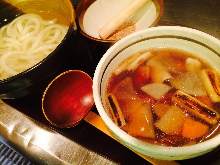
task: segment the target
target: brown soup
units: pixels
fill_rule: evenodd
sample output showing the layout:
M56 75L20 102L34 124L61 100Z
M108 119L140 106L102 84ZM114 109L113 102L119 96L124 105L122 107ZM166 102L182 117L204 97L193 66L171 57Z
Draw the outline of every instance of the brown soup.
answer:
M177 49L159 48L137 53L122 62L115 70L109 80L106 95L106 106L113 120L118 126L129 134L145 141L157 144L172 146L180 146L194 144L205 140L218 134L220 122L219 116L220 110L220 77L218 72L192 54Z

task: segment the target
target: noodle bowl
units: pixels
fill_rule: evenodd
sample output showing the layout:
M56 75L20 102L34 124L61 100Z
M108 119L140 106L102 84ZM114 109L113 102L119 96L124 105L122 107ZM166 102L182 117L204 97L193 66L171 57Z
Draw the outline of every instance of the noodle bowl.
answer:
M39 15L33 14L23 14L15 19L10 23L4 26L0 30L0 80L2 80L15 75L31 67L39 62L52 52L61 42L66 34L68 29L66 26L56 23L56 20L46 20L42 19Z

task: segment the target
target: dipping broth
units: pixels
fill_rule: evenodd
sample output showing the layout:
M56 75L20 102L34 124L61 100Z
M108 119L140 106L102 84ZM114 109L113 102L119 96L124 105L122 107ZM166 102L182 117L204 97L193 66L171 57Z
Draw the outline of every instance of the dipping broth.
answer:
M122 129L132 136L151 143L172 146L180 146L193 144L204 141L218 134L220 122L219 118L220 108L219 104L220 100L220 74L214 69L196 56L187 52L181 50L164 48L158 48L134 54L121 63L113 72L109 80L106 92L105 105L113 121Z

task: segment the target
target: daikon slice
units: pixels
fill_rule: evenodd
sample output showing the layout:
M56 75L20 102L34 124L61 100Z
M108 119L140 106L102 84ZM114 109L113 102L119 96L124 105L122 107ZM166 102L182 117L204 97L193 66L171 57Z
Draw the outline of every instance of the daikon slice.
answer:
M142 87L141 88L142 91L156 99L159 99L167 93L171 88L170 86L160 83L151 83L149 84L148 84Z
M176 77L175 79L171 79L171 85L177 89L178 89L188 94L195 96L205 96L207 95L206 90L202 82L200 77L199 76L196 72L187 72L182 74L181 74Z
M183 112L177 107L176 106L172 106L155 124L156 127L167 134L172 135L176 135L181 133L184 122L185 116Z

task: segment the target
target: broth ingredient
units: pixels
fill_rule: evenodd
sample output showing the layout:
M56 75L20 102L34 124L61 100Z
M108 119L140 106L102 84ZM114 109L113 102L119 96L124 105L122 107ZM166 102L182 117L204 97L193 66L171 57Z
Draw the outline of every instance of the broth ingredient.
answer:
M136 70L139 66L141 64L146 60L147 60L147 58L152 54L149 52L143 52L141 53L139 52L134 55L130 57L126 60L121 63L114 72L114 74L118 75L124 71L132 71Z
M180 107L184 110L201 119L212 125L217 124L219 118L219 114L215 111L204 104L198 100L191 96L183 92L178 90L174 95L173 94L172 100L176 105Z
M194 72L188 72L180 74L170 81L172 86L188 94L195 96L206 96L206 90L202 82L200 77L199 77L198 73Z
M153 55L151 53L147 51L147 52L142 53L139 55L140 56L136 58L127 68L127 70L132 71L134 70L141 64L145 61L148 60L146 59L150 57L149 56Z
M197 99L206 105L211 108L213 107L213 103L209 97L207 96L196 96L195 98Z
M186 119L183 126L182 136L187 138L194 139L198 138L203 136L208 132L209 128L207 125L203 124L200 122L194 120L190 118L186 118Z
M217 72L216 72L212 70L202 70L201 75L204 85L209 96L213 102L220 102L220 82Z
M113 97L115 101L116 99L121 102L119 103L115 102L115 106L118 111L117 112L116 119L120 119L118 120L117 120L116 124L121 127L132 135L138 137L153 138L155 135L153 127L153 123L152 114L150 107L150 105L139 98L137 96L135 92L133 87L131 78L127 77L118 83L118 85L114 88L113 93L115 97ZM111 105L111 109L115 108Z
M135 71L133 81L135 86L139 88L140 87L141 87L146 84L150 82L151 80L150 71L151 73L150 67L146 65L140 65Z
M148 84L142 87L141 88L142 91L149 95L158 100L168 92L171 88L170 86L160 83L150 83L152 84Z
M175 74L184 73L186 70L185 62L186 58L186 56L178 55L176 54L180 54L182 53L177 50L173 51L159 51L162 49L156 49L152 50L152 51L155 56L151 56L153 57L148 61L153 60L160 62L167 70L171 75Z
M147 64L148 65L152 68L151 69L152 81L156 83L162 83L166 80L172 78L171 74L169 73L167 68L160 62L154 59L152 59L148 61Z
M113 73L116 75L118 75L123 72L126 71L130 64L140 56L141 54L142 53L138 52L137 53L129 57L124 61L115 69Z
M219 129L216 129L220 122L219 108L220 92L220 76L215 70L201 60L186 52L174 49L162 48L152 49L146 52L139 52L125 60L119 65L113 73L108 84L107 94L111 99L114 104L110 106L112 110L116 109L113 119L118 126L131 135L151 143L172 146L178 146L194 144L202 141L208 137L213 136L219 133Z
M171 106L168 110L155 124L156 127L167 134L172 135L179 134L181 133L185 118L185 116L183 112L179 108L175 106Z
M116 97L118 101L123 100L121 101L126 100L133 100L137 98L137 96L133 86L132 79L130 77L126 77L126 78L117 83L117 84L114 88L112 92L112 94Z
M167 112L170 107L171 106L166 104L160 103L158 103L153 106L153 112L158 116L156 117L160 118Z
M187 71L192 72L196 72L200 71L200 70L202 66L202 65L200 61L194 58L189 57L189 58L186 59L186 67Z
M52 52L60 43L63 39L66 34L68 29L66 26L62 25L56 23L56 20L43 20L39 15L33 14L23 14L15 19L10 23L0 28L0 78L1 80L15 75L31 67L39 62Z
M127 118L126 119L127 123L122 129L126 130L127 132L133 136L137 137L148 138L155 138L155 134L153 126L153 121L151 109L149 104L144 102L140 100L132 100L134 101L127 102L126 109L127 114Z
M111 111L110 112L113 119L116 124L120 127L124 126L126 123L120 107L118 102L115 96L110 94L108 97L111 108Z

